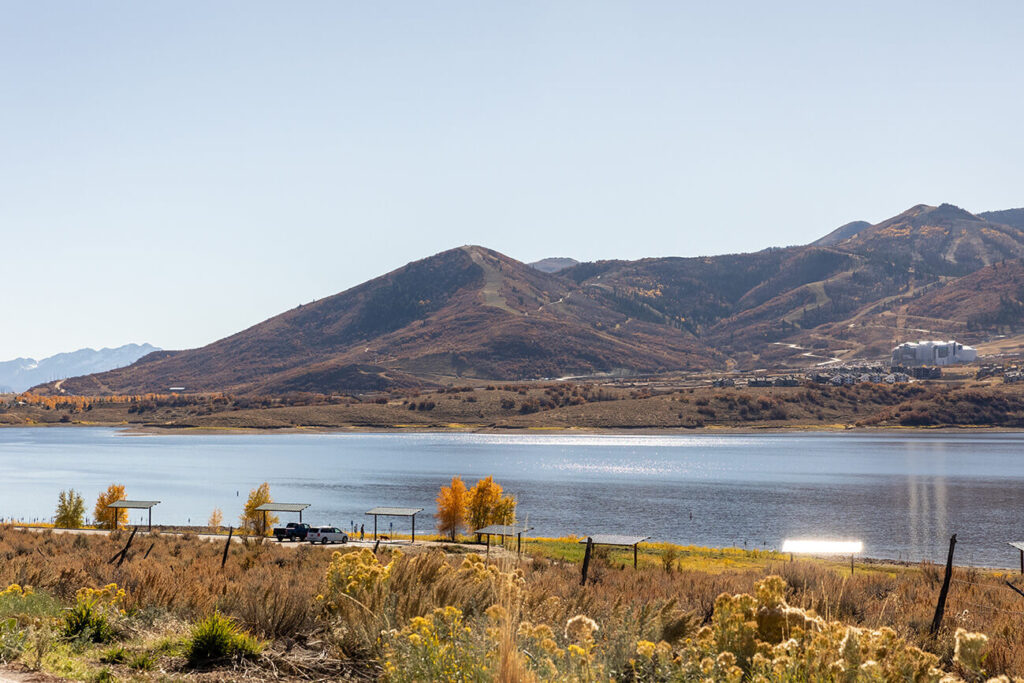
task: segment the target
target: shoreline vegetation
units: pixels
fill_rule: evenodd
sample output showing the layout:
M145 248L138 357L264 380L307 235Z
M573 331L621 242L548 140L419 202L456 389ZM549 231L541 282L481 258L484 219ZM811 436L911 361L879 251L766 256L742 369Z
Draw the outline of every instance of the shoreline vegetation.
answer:
M790 387L728 387L684 386L671 382L616 382L605 384L541 383L465 385L427 391L406 390L360 395L290 394L282 396L234 396L218 393L196 394L148 394L117 396L81 396L28 394L0 396L0 426L112 426L151 431L200 432L268 432L294 430L397 432L590 433L665 433L881 430L885 429L961 429L1024 430L1024 385L962 378L891 385L866 383L837 387L809 382Z
M929 629L942 580L942 568L928 563L901 565L858 561L851 576L848 558L791 558L778 552L643 544L634 571L631 551L600 548L592 556L586 585L580 585L582 545L575 539L525 539L521 557L512 542L487 549L461 534L455 542L438 537L427 543L327 548L248 537L231 544L225 560L223 540L208 541L193 532L140 534L126 552L127 530L70 534L0 525L0 651L6 667L72 680L382 680L691 680L820 680L827 675L845 680L980 680L1024 670L1024 635L1018 625L1022 599L1002 582L1017 578L1013 572L955 567L942 627L934 637Z

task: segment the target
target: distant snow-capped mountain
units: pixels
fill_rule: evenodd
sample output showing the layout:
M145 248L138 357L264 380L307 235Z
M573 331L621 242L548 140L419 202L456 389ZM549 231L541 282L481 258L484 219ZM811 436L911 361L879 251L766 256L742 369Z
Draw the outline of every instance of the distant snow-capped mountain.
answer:
M19 358L0 363L0 392L20 392L39 384L60 379L110 370L130 365L140 358L159 349L149 344L128 344L115 348L104 348L97 351L90 348L55 355L38 361L31 358Z

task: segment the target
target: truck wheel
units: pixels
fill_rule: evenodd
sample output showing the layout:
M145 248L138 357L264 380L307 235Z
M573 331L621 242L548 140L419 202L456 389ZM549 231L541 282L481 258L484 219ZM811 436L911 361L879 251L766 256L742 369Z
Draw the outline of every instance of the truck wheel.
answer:
M283 541L283 537L279 536L277 536L276 539L279 543Z
M326 538L321 539L321 545L325 545L328 543L328 539Z

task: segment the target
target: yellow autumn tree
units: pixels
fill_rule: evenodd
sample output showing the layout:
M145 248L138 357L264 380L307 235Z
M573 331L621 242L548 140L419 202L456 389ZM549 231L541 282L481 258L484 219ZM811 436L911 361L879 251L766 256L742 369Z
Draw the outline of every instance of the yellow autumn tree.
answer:
M98 528L105 529L115 529L128 522L128 509L120 508L112 509L107 507L113 502L125 499L125 486L120 484L111 484L106 491L99 494L94 509L94 516Z
M436 499L437 505L437 528L443 534L449 535L454 543L457 531L465 528L467 522L466 517L468 496L466 487L459 476L453 476L450 486L442 486Z
M467 520L471 530L476 530L492 524L510 524L514 523L516 501L512 496L502 496L502 487L493 481L493 477L489 476L479 481L468 493L467 504Z
M249 533L257 535L268 535L274 524L279 523L279 517L270 513L266 513L256 510L259 506L273 502L271 497L268 483L266 481L251 491L240 518L240 527Z
M212 512L208 520L208 527L214 531L218 530L222 524L223 520L223 515L222 511L219 507L215 507Z
M495 505L492 511L491 522L493 524L514 525L516 521L516 505L517 501L511 496L502 496Z

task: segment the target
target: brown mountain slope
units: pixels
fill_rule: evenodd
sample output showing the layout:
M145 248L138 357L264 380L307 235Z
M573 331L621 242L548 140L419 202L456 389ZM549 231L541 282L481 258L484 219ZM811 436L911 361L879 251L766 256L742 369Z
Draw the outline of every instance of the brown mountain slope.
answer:
M978 216L988 221L1011 226L1019 229L1024 230L1024 208L984 212L978 214Z
M538 270L482 247L462 247L418 261L342 293L289 311L201 349L152 355L127 368L63 382L62 389L75 393L134 393L183 386L190 391L217 390L258 393L362 390L415 383L415 378L471 376L484 379L521 379L622 371L632 373L701 367L714 357L687 331L638 320L608 306L602 298L591 296L570 281Z
M905 305L941 286L953 276L969 273L988 264L1024 254L1024 231L991 222L950 205L932 207L920 205L877 225L851 224L808 246L700 259L646 259L635 262L606 262L579 265L564 273L586 286L599 286L646 309L648 318L682 320L700 339L728 353L739 367L756 366L767 358L771 364L787 354L806 364L806 349L787 350L791 344L836 349L847 355L883 356L901 335L950 334L963 332L963 324L947 325L945 320L907 321Z
M63 382L62 389L79 393L164 391L169 387L255 393L294 391L360 391L468 378L512 380L611 373L637 374L727 367L750 368L783 363L807 364L835 357L886 357L893 344L909 338L974 335L970 343L1014 321L1020 294L1010 271L991 265L1024 256L1024 232L946 204L936 207L920 205L875 225L850 224L814 244L722 256L580 263L551 275L482 247L461 247L424 259L331 297L292 310L198 350L152 354L128 368ZM1013 211L988 214L1015 221Z
M966 324L969 329L1007 327L1018 330L1024 322L1024 264L1019 259L992 264L968 275L951 281L940 288L930 291L908 304L908 313L917 316L954 321Z
M937 207L918 205L886 221L859 231L852 237L837 244L837 248L868 256L877 256L891 260L897 265L933 275L963 275L999 260L1024 256L1024 231L1018 228L991 222L950 204L944 204Z
M866 221L854 221L845 224L810 244L813 246L832 246L852 237L862 230L871 227L870 223Z

